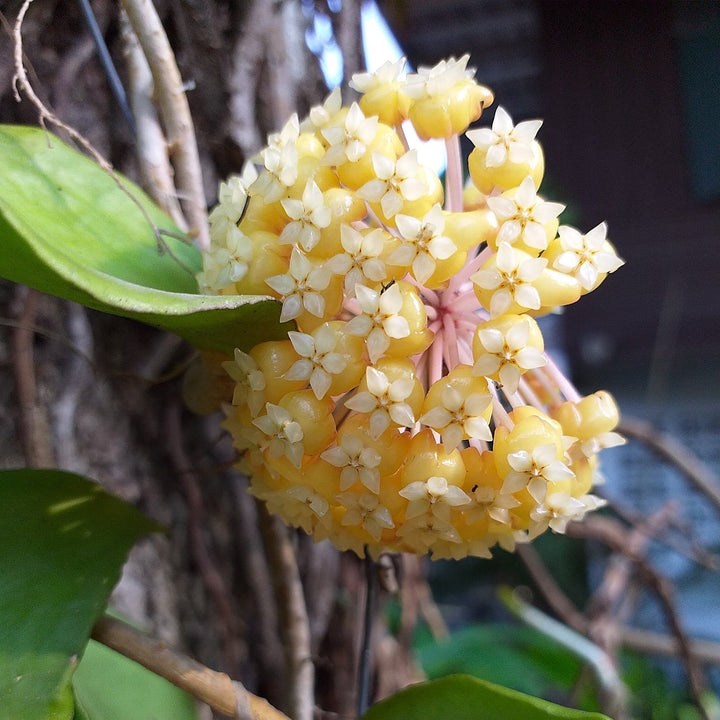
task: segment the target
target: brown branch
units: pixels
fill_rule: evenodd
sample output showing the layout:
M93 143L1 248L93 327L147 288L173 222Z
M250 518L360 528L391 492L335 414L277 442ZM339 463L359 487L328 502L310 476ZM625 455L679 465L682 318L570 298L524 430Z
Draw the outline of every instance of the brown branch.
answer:
M265 700L250 693L239 683L233 682L228 675L211 670L191 658L170 649L162 642L151 638L121 621L105 616L98 621L92 630L92 638L131 659L207 704L215 711L229 717L238 717L238 705L246 701L252 720L290 720L287 716L272 706Z
M648 445L654 452L681 470L695 486L713 502L720 511L720 481L705 464L685 447L669 435L661 432L648 422L633 418L623 417L617 429L621 434L641 441Z
M587 634L588 626L588 621L580 611L578 611L548 570L534 546L530 544L519 544L516 548L517 553L525 565L530 575L545 599L556 614L565 624L582 634Z
M258 151L263 144L263 138L255 118L257 88L273 22L273 13L271 0L254 0L246 12L242 32L236 43L232 56L232 71L227 85L230 96L227 133L240 148L246 161Z
M210 247L209 230L201 169L194 127L182 81L173 52L158 15L151 0L122 0L122 5L125 10L152 72L155 97L158 104L168 140L169 150L176 172L177 182L186 216L198 246L202 249Z
M187 231L187 224L178 201L176 188L174 183L172 167L169 160L167 142L161 128L156 109L152 101L153 91L152 73L125 12L121 9L120 16L121 35L128 74L128 98L135 122L137 156L144 187L153 198L171 217L182 230Z
M669 584L648 563L642 553L644 543L641 532L629 533L617 522L609 518L596 516L587 518L581 523L571 523L568 527L568 534L577 537L599 540L633 564L651 587L663 607L669 627L674 636L678 649L678 654L685 667L690 691L702 713L700 696L704 688L703 674L692 651L689 640L682 627ZM665 508L648 520L643 532L652 531L664 521L663 515L669 511ZM613 593L620 593L624 589L613 581ZM626 568L621 568L622 574L630 571Z
M167 448L177 476L183 488L187 504L188 541L194 559L204 583L217 608L223 628L223 636L225 640L225 659L230 667L238 667L239 663L237 652L233 650L234 644L239 635L239 624L231 604L225 581L209 549L203 531L204 508L202 494L195 477L195 473L184 450L180 420L181 406L177 403L169 406L166 417Z
M38 291L18 286L18 300L23 306L13 335L12 348L15 377L18 395L21 440L27 465L34 468L55 466L51 437L49 431L47 418L37 402L34 362L34 335L33 324L37 311L40 295Z
M288 700L289 713L294 720L312 720L314 712L314 686L315 670L311 655L311 632L302 583L293 547L286 526L276 517L269 515L264 505L258 503L258 509L267 556L273 572L273 579L280 613L281 631L286 655Z
M677 656L680 648L676 637L634 627L622 627L620 631L620 639L623 646L646 653L669 656ZM720 665L720 643L692 638L688 640L691 653L699 662L716 665Z

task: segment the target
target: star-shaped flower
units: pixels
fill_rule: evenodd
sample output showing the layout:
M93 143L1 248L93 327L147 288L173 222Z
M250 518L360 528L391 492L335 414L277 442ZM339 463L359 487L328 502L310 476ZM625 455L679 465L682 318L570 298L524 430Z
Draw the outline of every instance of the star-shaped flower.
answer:
M378 118L374 116L367 119L357 103L353 103L348 112L342 125L330 125L323 128L321 133L329 145L327 150L321 161L323 165L337 166L347 162L355 162L365 153L375 137L377 130Z
M450 452L456 448L463 439L474 439L488 441L492 441L492 435L488 423L483 414L491 403L491 398L490 394L472 393L466 396L457 388L448 386L441 392L442 404L431 409L420 417L420 422L432 428L441 434L446 453Z
M295 362L283 376L287 380L308 380L315 395L318 399L322 399L331 387L332 375L337 375L343 372L347 365L347 360L339 352L333 352L337 344L338 338L337 331L328 325L321 325L312 335L293 331L288 331L288 336L295 350L302 358Z
M496 245L506 242L511 244L519 242L537 251L544 251L549 243L544 225L551 222L566 208L564 204L552 202L546 202L537 196L536 189L532 177L528 176L522 182L516 191L499 196L489 197L486 202L498 220L499 228L496 240Z
M492 292L483 294L491 296L487 308L493 318L513 310L513 304L520 309L531 309L536 310L541 307L541 300L538 291L532 284L541 275L547 264L545 258L535 258L507 243L502 243L498 248L497 253L489 259L482 269L471 276L471 281L483 290Z
M606 239L607 225L603 222L584 235L574 228L569 226L562 226L558 229L562 251L553 262L553 268L565 273L573 275L580 283L584 291L588 292L596 288L604 278L606 274L614 271L624 264Z
M380 292L361 285L355 286L357 301L362 312L347 323L345 330L348 334L365 337L369 356L373 364L389 347L392 339L401 339L410 335L410 329L407 319L400 314L403 304L403 299L399 286L395 284Z
M492 129L484 128L469 130L466 134L476 147L486 151L485 163L487 167L497 167L503 165L508 161L518 164L533 162L533 154L532 143L542 124L541 120L532 120L524 121L514 125L511 117L503 107L499 106L496 111L492 125Z
M410 396L414 388L413 380L406 378L400 378L391 382L385 373L369 366L366 370L366 380L367 390L359 392L353 397L345 402L346 408L370 415L369 426L372 437L376 439L389 427L392 422L401 427L411 427L415 421L414 415L410 406L406 401Z
M342 468L340 479L340 487L341 491L347 490L359 481L363 485L370 491L377 494L380 488L380 476L378 468L381 461L381 456L375 448L365 446L361 438L351 433L346 433L341 437L339 446L332 447L322 453L321 458L335 467Z
M337 499L346 510L341 521L342 526L362 526L376 543L380 541L383 529L389 529L395 526L390 512L387 507L381 504L377 495L371 492L356 493L352 492L345 492L337 495Z
M388 233L380 227L363 233L346 224L341 224L340 229L341 244L345 252L337 254L326 262L326 267L335 274L344 276L344 289L346 297L351 298L356 296L356 285L375 286L387 279L387 272L385 263L381 258Z
M367 182L357 190L357 195L368 202L380 204L382 211L386 218L392 218L401 210L405 201L415 201L427 194L429 190L427 183L419 177L420 167L415 150L410 150L395 161L383 154L374 152L371 157L376 178Z
M320 231L329 226L332 219L332 212L330 208L324 205L324 196L316 182L310 178L304 189L302 199L288 198L281 200L281 204L291 221L283 229L278 239L279 244L287 244L298 245L306 252L310 252L317 244L320 238Z
M402 244L392 252L388 258L390 264L406 267L411 267L412 274L418 283L423 284L430 278L435 270L437 260L444 260L450 257L457 251L457 247L450 238L442 234L445 226L445 221L440 204L435 204L425 215L421 220L409 215L399 214L395 215L395 223L403 239Z
M258 428L269 438L268 449L271 458L286 456L295 467L300 468L304 451L303 439L304 435L302 428L298 422L294 420L290 413L283 407L267 402L265 406L266 414L254 419L253 424Z
M551 482L559 482L573 478L575 474L561 460L557 459L557 450L555 444L549 443L535 446L531 451L521 450L508 454L507 461L512 469L504 479L501 491L513 493L526 488L535 501L541 504L545 499L547 484Z
M282 297L282 309L280 317L280 323L299 317L304 310L317 317L322 317L325 309L325 299L322 294L330 282L330 271L322 265L316 265L301 252L298 248L294 247L291 254L288 274L272 276L266 279L265 283Z
M430 514L443 521L450 521L450 509L471 503L470 498L460 487L448 483L446 478L438 476L433 476L424 481L418 481L412 482L399 491L399 495L409 500L405 515L406 520L411 520L425 514Z
M524 315L506 316L510 325L504 330L499 327L488 327L478 326L476 333L477 341L483 353L476 353L476 361L473 367L473 374L498 380L507 392L512 393L517 391L521 375L528 370L542 367L547 364L547 360L541 350L529 344L531 327L536 326L534 319Z
M236 348L234 352L234 360L223 362L222 367L236 383L232 400L232 405L239 405L246 404L250 410L253 417L257 415L264 406L264 391L266 387L266 380L262 371L251 356Z

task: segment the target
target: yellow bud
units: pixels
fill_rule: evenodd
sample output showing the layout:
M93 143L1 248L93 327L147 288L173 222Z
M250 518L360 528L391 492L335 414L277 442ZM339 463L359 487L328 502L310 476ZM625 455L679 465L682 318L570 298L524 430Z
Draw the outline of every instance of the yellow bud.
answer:
M408 115L410 99L405 93L401 91L399 82L387 82L365 93L359 100L359 105L366 117L377 115L380 121L389 126L399 125Z
M583 398L578 403L566 402L551 412L552 416L558 420L562 426L565 434L575 437L581 440L587 440L600 434L612 431L617 425L619 421L619 411L611 394L606 391L599 391Z
M277 404L287 410L293 418L301 427L303 431L303 443L306 455L317 455L327 448L335 438L336 433L335 422L332 413L335 403L327 397L318 400L313 391L308 389L289 393L282 397Z
M532 177L536 188L540 186L544 172L544 157L540 144L534 139L532 143L533 155L533 161L529 163L513 163L508 158L504 164L488 168L485 163L486 151L478 147L471 152L468 161L468 168L473 182L480 192L488 196L495 188L504 191L517 187L528 174Z
M538 316L549 312L555 308L576 302L581 297L581 287L579 283L574 277L546 267L538 278L532 282L540 297L541 308L529 312Z
M418 481L425 482L431 477L440 477L445 479L449 484L462 486L465 479L466 471L460 452L456 449L447 454L442 445L438 445L434 438L433 432L429 429L424 429L412 438L406 461L401 471L403 485Z
M286 273L289 265L290 246L278 245L278 236L273 233L262 231L255 231L249 235L252 245L252 259L248 266L248 272L240 281L231 286L230 292L237 294L258 295L270 295L271 291L265 281L269 277Z
M222 363L232 359L224 354L215 352L205 351L193 360L187 368L183 376L182 389L183 401L191 411L201 415L211 414L219 410L223 402L228 402L232 398L234 382L223 368Z
M289 340L282 341L270 341L258 344L247 353L251 356L265 376L266 380L265 397L266 401L277 405L280 399L289 392L297 391L305 388L308 383L304 380L285 380L284 375L297 360L298 356Z
M324 201L326 206L330 208L333 217L328 227L321 230L319 243L311 250L310 256L316 258L328 258L344 252L341 242L340 226L364 219L367 214L367 208L364 201L352 192L344 188L331 188L325 192Z
M406 338L392 338L386 354L393 357L409 357L424 351L429 347L434 336L432 332L427 329L427 316L423 302L414 286L404 281L399 281L395 284L399 286L403 301L399 314L406 318L411 333Z

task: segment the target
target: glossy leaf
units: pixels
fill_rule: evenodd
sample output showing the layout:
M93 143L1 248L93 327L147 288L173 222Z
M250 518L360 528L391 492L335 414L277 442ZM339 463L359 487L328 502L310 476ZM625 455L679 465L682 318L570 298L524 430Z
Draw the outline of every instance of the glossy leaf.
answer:
M453 633L446 639L440 642L431 637L416 639L415 648L419 661L427 677L433 679L456 673L467 674L523 692L535 695L548 694L555 690L568 691L575 685L582 670L582 663L579 659L553 640L531 628L515 625L495 623L469 626Z
M516 720L609 720L606 716L567 708L465 675L455 675L409 687L371 707L361 720L483 720L495 720L509 718Z
M84 720L196 720L195 703L193 698L166 680L106 646L91 640L72 680L78 716Z
M0 704L4 720L45 720L53 714L61 719L67 702L62 690L67 684L86 645L92 626L101 614L131 546L142 535L160 528L128 504L110 495L89 480L62 470L0 470Z
M248 348L263 340L285 337L279 325L280 304L266 296L204 296L198 294L194 274L201 268L201 255L194 246L164 234L165 249L160 249L147 218L117 182L93 161L62 143L58 138L38 128L0 125L0 276L96 309L132 318L181 335L197 347L232 354L234 347ZM138 187L123 177L123 183L159 228L178 234L178 230Z

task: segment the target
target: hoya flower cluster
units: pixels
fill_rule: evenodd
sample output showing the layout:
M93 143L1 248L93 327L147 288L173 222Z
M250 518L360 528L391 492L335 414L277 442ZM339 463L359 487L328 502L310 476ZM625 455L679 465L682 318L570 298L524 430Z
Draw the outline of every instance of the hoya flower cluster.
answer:
M500 106L490 127L468 130L494 98L489 89L477 84L464 56L406 76L401 61L352 78L360 101L344 108L337 90L302 123L294 115L242 175L221 185L219 203L211 215L212 244L198 279L204 293L271 295L281 303L281 320L295 323L285 340L263 342L223 364L236 386L225 424L233 436L254 494L287 523L360 555L388 550L431 554L435 558L489 555L494 544L509 549L551 528L559 532L602 502L589 492L597 476L597 451L623 441L613 430L619 418L615 404L606 391L582 398L545 353L537 317L578 300L621 265L602 224L586 233L558 224L564 206L538 195L544 169L543 153L536 137L541 121L514 122ZM448 151L444 183L407 145L402 124L410 122L420 139L443 138ZM474 145L468 164L470 182L464 187L459 135L465 132Z

